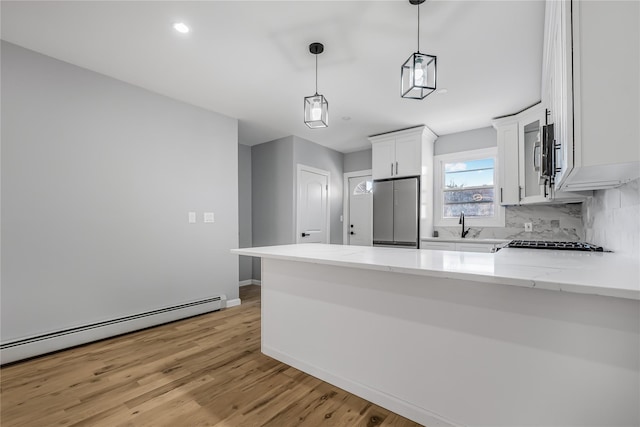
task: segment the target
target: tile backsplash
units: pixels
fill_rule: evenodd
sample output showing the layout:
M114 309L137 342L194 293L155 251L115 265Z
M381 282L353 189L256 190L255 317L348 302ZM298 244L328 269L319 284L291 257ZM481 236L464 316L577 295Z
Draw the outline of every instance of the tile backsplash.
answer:
M617 188L612 189L595 191L593 196L583 203L582 212L586 241L602 246L606 249L622 254L636 257L640 257L640 180L637 179Z
M509 206L505 208L505 227L472 227L467 238L484 238L571 241L584 240L584 232L582 216L582 204L578 203L570 204ZM440 237L459 237L461 228L457 227L433 227L438 232ZM525 232L524 224L529 222L533 224L533 232Z

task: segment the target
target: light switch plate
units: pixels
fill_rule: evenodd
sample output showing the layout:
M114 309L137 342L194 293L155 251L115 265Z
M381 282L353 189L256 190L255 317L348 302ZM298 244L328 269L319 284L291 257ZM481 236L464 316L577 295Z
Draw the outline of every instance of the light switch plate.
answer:
M532 232L533 230L532 223L530 222L526 223L524 223L525 232Z
M203 213L204 223L214 223L215 221L214 213L212 212L206 212L204 214Z
M188 215L188 222L192 224L192 223L196 223L196 212L189 212Z

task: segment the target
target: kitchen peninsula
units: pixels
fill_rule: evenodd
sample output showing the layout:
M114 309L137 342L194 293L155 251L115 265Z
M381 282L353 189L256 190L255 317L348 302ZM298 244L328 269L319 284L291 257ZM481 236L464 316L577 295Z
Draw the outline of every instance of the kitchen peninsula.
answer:
M640 270L638 261L613 254L519 249L503 249L494 254L429 250L309 244L237 249L234 253L262 258L262 351L266 354L425 425L637 425L640 420Z

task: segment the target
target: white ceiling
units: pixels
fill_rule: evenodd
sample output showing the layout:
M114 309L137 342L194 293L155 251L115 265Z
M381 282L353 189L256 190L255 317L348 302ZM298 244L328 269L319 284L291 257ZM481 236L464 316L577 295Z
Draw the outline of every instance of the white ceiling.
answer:
M540 100L544 1L473 1L427 0L420 8L421 23L420 50L438 57L438 88L448 88L448 94L433 94L422 100L400 99L400 65L417 49L417 9L406 0L376 1L237 1L43 1L1 1L1 33L2 39L179 100L239 119L239 141L249 146L293 134L345 153L370 147L366 136L422 124L440 135L488 126L491 118L516 112ZM329 99L330 123L327 129L308 129L303 122L303 97L315 93L314 58L307 46L316 40L325 44L325 52L318 57L318 90ZM193 31L183 36L172 29L173 22L186 22Z

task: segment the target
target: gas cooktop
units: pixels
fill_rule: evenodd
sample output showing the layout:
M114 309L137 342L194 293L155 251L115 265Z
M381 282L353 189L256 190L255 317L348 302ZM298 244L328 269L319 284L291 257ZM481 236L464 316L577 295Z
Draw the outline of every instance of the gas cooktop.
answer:
M588 243L582 242L560 241L547 241L525 240L512 240L506 247L513 248L544 249L566 250L589 251L602 252L604 251L603 247L598 246Z

